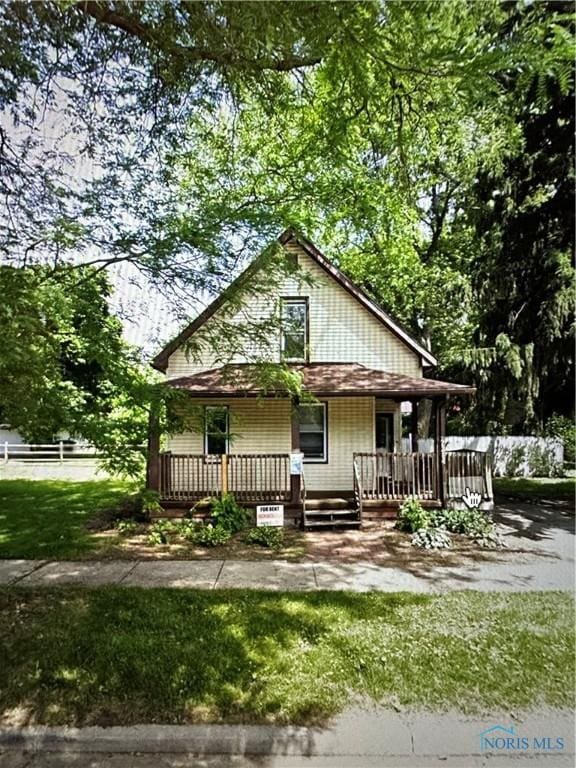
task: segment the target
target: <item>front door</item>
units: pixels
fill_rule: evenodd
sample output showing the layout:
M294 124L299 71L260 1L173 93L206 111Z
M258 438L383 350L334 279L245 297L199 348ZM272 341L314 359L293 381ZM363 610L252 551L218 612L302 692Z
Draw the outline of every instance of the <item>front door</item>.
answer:
M375 440L376 450L379 450L389 452L393 452L394 448L394 415L390 413L376 413L375 418Z

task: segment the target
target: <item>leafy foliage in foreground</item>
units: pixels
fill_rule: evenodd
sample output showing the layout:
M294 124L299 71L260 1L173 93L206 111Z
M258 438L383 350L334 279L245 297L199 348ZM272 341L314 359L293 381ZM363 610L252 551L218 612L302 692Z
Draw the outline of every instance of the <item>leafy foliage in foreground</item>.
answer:
M574 706L574 602L568 594L551 592L518 594L457 592L439 597L409 594L273 593L241 590L208 592L183 589L109 588L86 589L4 589L0 594L0 711L23 707L30 722L75 725L222 721L235 722L322 723L348 705L352 696L367 697L387 706L480 713Z
M431 513L423 508L419 500L415 497L411 497L403 502L399 509L397 520L395 526L400 530L413 533L418 530L427 528L432 525L432 517Z
M273 549L277 549L282 546L284 538L284 532L282 528L261 526L252 528L248 533L246 537L247 543L254 544Z
M134 353L122 340L122 324L110 311L108 304L112 289L104 273L86 267L54 269L39 265L19 269L0 265L0 324L3 329L3 352L0 358L0 417L32 443L51 443L58 433L65 431L95 445L101 453L107 453L109 470L136 475L144 464L141 447L145 444L149 405L154 391L151 380Z

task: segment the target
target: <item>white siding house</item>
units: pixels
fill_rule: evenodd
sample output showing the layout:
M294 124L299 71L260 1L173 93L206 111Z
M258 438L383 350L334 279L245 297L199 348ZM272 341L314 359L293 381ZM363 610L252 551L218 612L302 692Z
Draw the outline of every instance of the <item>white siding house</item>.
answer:
M419 488L424 498L437 501L442 492L441 469L428 460L427 469L414 454L401 454L401 402L411 400L415 414L421 398L431 398L435 404L437 438L442 436L443 408L447 395L471 393L471 388L423 377L425 369L433 367L436 359L333 265L306 239L289 230L278 239L286 258L297 262L298 270L271 282L272 288L246 292L246 298L231 312L225 296L216 300L153 360L153 365L166 374L166 385L184 392L204 415L196 429L167 437L166 450L149 468L149 481L167 501L187 503L196 498L223 490L222 481L250 501L281 499L297 507L305 497L362 497L396 502ZM269 325L266 345L255 348L250 341L223 360L221 350L194 342L217 328L224 317L227 323L243 323L246 318ZM283 364L301 376L303 394L313 397L310 402L290 396L287 391L262 389L255 374L256 364L263 362ZM303 476L298 473L298 461L289 463L293 454L303 458ZM370 470L360 455L373 456Z

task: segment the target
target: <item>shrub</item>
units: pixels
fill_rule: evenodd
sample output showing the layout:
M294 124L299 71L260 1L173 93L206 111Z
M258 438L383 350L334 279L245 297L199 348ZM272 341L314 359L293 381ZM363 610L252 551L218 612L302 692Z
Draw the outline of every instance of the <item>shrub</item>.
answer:
M562 440L564 448L564 461L569 464L573 465L576 460L576 426L574 420L571 418L554 414L547 421L544 428L544 435L548 437L556 437Z
M525 450L523 446L515 446L507 450L508 454L506 458L505 471L505 476L510 477L523 476L523 468L526 456L525 455Z
M427 549L432 549L451 548L451 543L450 534L443 528L420 528L413 533L412 540L412 546Z
M179 536L190 541L194 541L197 533L202 524L188 519L179 520L174 522L174 532Z
M555 477L562 476L563 472L563 465L554 457L554 451L550 448L542 447L535 445L528 450L527 463L529 476L540 477Z
M230 531L218 525L214 526L210 524L200 527L195 533L193 537L194 543L205 547L212 547L221 546L227 543L231 537Z
M235 533L245 528L249 525L251 517L250 512L239 505L232 494L224 494L220 499L216 499L212 506L212 517L215 526L223 529L231 534Z
M174 533L176 529L175 524L169 520L158 520L150 527L147 541L151 546L168 544L168 538L169 534Z
M117 521L116 526L119 533L123 535L130 535L136 532L139 528L139 524L135 520L129 519L126 519Z
M434 514L434 522L437 527L442 527L451 532L471 536L479 534L492 524L485 514L477 508L465 508L463 509L444 509L439 511Z
M481 546L487 548L495 548L504 546L502 539L496 531L496 527L491 519L478 508L466 509L457 509L441 510L434 515L434 525L445 530L470 537Z
M248 533L245 539L247 543L258 545L274 549L278 549L282 546L284 537L284 532L282 528L270 527L253 527Z
M146 489L139 493L141 512L148 520L152 514L160 515L164 511L159 502L159 496L158 492Z
M430 527L432 521L430 513L424 510L419 500L415 497L410 497L400 507L396 524L396 528L409 532L414 532L420 529Z

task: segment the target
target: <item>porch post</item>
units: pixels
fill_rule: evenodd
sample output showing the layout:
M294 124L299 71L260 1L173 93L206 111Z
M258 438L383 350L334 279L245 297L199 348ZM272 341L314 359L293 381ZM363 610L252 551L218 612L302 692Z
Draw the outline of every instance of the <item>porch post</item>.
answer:
M160 424L158 404L153 401L150 407L148 428L147 451L146 474L146 488L150 490L159 491L160 487Z
M299 402L298 398L293 398L291 404L291 452L299 452L300 448L299 432L298 410L297 410ZM301 487L301 475L290 474L291 505L300 505Z
M444 506L445 501L445 482L443 444L443 439L445 435L445 399L437 398L434 400L435 412L435 422L434 445L436 459L437 473L437 491L439 499Z
M411 422L410 430L411 434L411 448L413 453L418 453L418 407L419 401L415 399L411 400L412 405Z

